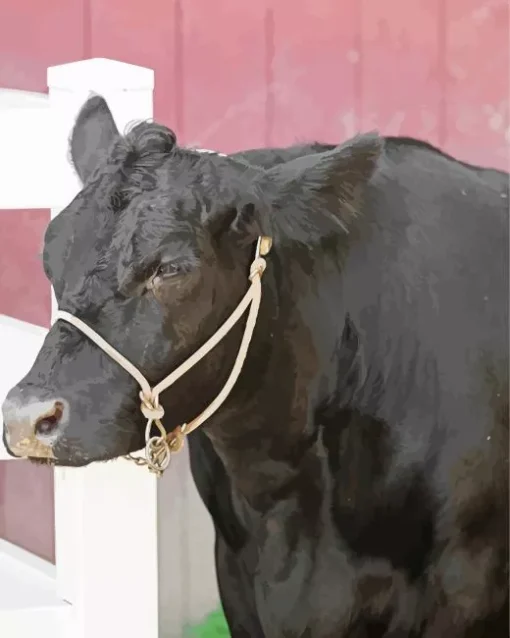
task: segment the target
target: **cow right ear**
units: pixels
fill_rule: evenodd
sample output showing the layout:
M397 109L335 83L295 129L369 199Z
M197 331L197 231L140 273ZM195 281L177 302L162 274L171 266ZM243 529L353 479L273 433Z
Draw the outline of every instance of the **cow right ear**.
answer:
M384 148L384 140L378 133L372 132L359 135L330 150L305 155L267 169L256 179L256 186L270 204L271 213L261 216L263 234L274 236L274 225L284 228L288 238L307 245L313 244L331 233L349 233L351 227L363 212L365 196L371 179L378 167Z
M94 95L88 99L81 109L76 120L70 139L70 154L72 163L81 181L85 183L98 164L100 160L108 151L112 143L119 134L113 117L106 101L102 96Z

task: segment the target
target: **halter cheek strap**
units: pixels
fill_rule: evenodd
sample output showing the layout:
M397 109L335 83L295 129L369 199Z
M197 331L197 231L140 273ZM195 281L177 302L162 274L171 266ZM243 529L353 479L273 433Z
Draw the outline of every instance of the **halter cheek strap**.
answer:
M65 311L59 310L56 314L56 320L62 320L72 324L129 373L140 385L140 409L147 421L145 432L145 460L128 455L124 457L140 465L146 465L160 477L170 463L171 453L180 451L184 442L184 437L201 425L216 412L226 399L240 375L256 323L262 295L261 279L266 267L265 257L271 249L271 238L262 236L257 241L255 257L250 267L249 279L250 286L238 306L214 334L193 354L159 383L152 388L141 372L126 358L79 318ZM191 421L175 428L172 432L167 433L162 423L165 412L159 401L159 394L167 389L194 366L218 344L230 331L245 312L248 307L249 311L243 335L235 361L229 376L223 387L213 401ZM158 428L160 435L151 438L150 434L153 424Z

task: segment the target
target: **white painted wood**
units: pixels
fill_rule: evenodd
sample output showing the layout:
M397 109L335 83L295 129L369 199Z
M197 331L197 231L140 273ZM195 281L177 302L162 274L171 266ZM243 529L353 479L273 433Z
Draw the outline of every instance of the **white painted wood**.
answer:
M2 557L0 560L6 559L17 563L23 566L23 569L27 569L37 573L37 575L54 582L56 578L56 567L48 561L4 539L0 539L0 553ZM0 602L6 598L0 596ZM56 584L53 582L53 586Z
M11 108L17 109L22 108L38 108L47 106L48 100L48 95L45 93L32 92L23 90L3 88L0 88L0 110Z
M147 95L152 95L154 87L154 70L147 68L130 64L107 58L93 58L81 61L50 67L47 72L47 82L51 95L52 90L59 89L75 93L79 93L84 90L98 93L104 96L118 92L143 92ZM150 115L141 114L134 117L138 118L152 118L152 107ZM132 96L124 96L124 102L128 102ZM125 107L124 112L128 113Z
M48 95L0 88L0 137L2 149L0 156L0 173L2 177L0 191L0 209L46 208L51 204L50 185L48 179L51 163L47 151L51 148L51 135L52 127Z
M219 594L217 586L214 556L214 530L211 518L200 498L192 477L189 465L189 459L187 455L185 461L186 467L182 477L183 493L183 514L182 518L183 536L181 543L181 552L187 557L185 570L186 598L185 622L189 625L197 625L210 612L219 606Z
M4 540L0 540L0 635L15 638L39 638L44 635L60 638L66 638L70 636L71 607L57 596L55 574L55 566Z
M26 607L22 607L11 610L0 610L0 629L1 635L11 638L39 638L47 636L53 638L73 638L73 619L71 607L62 602L53 605ZM23 584L24 588L31 587L27 584ZM1 569L4 566L0 564Z

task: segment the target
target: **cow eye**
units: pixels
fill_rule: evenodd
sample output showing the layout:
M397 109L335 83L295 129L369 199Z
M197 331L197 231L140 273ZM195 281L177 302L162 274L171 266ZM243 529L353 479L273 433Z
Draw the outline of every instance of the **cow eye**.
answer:
M181 274L182 270L178 264L174 263L163 263L158 266L156 271L155 276L160 277L171 277L176 275Z
M164 281L182 274L183 271L179 264L168 262L170 263L163 263L159 264L155 270L147 283L147 288L152 289L156 286L160 284Z

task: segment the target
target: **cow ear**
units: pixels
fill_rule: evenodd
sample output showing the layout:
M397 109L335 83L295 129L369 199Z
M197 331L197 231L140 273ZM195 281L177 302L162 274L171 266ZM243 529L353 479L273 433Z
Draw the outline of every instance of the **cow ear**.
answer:
M329 151L307 155L269 169L259 178L257 186L260 191L266 193L270 210L262 219L263 233L271 234L275 225L285 229L285 234L291 238L308 244L330 232L349 232L349 227L362 211L364 195L368 184L376 168L383 149L383 139L376 133L361 134Z
M70 154L73 165L81 181L85 183L98 164L99 160L107 153L112 143L119 133L112 115L107 103L102 96L94 95L88 99L81 109L76 120L70 139Z

